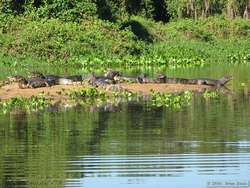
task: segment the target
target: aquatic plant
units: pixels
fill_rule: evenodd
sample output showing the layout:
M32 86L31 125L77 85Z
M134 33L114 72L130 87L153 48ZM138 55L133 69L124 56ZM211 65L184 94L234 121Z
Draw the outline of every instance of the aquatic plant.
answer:
M238 54L233 54L228 56L229 62L235 64L246 63L250 63L250 54L242 53L236 53Z
M115 97L129 98L138 97L140 96L140 94L136 92L133 92L127 91L126 90L122 92L112 92L112 96Z
M41 110L45 108L51 104L51 100L47 99L43 93L40 94L36 96L32 96L31 98L17 97L12 98L7 100L0 101L0 108L4 114L16 108L22 108L28 111L29 112L34 111Z
M100 67L98 66L104 67L102 66L111 67L127 67L141 66L145 67L152 66L164 66L165 68L172 69L181 68L198 67L202 67L206 64L204 59L199 57L188 58L186 57L173 57L175 56L165 57L156 55L151 57L143 56L139 58L128 56L121 58L108 58L110 59L104 58L90 57L79 59L78 63L82 66L82 69L86 69L89 67Z
M181 109L181 108L190 104L193 94L192 92L188 91L182 92L184 93L176 94L161 93L157 92L157 93L152 91L150 94L151 99L152 103L153 106L162 107L162 106L167 107L173 109Z
M99 90L95 89L97 88L89 87L91 88L87 88L75 90L70 90L65 93L67 95L72 99L87 98L105 98L107 94L106 93L106 92Z
M203 97L207 99L210 98L218 98L219 96L219 92L217 91L206 91L202 94L203 96Z
M240 84L241 87L245 87L246 85L247 84L243 82L241 83Z

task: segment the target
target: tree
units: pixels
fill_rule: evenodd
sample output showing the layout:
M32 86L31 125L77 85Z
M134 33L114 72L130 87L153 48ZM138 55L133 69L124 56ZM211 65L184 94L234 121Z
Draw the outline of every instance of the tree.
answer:
M142 0L125 0L125 8L127 12L129 15L129 16L134 15L135 15L141 10L142 6Z
M249 0L246 5L243 15L243 18L248 19L250 19L250 0Z
M152 13L153 13L153 16L154 20L159 21L168 22L170 20L170 16L167 10L167 5L165 0L153 0L153 9L154 9Z

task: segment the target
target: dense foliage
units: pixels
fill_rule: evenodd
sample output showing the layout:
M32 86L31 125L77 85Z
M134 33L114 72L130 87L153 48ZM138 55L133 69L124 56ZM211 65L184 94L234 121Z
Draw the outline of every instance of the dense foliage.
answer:
M233 17L247 15L249 0L231 1L222 0L218 1L210 0L108 0L35 0L30 1L24 0L2 0L0 4L0 52L1 56L42 59L52 61L77 62L86 65L97 61L101 64L117 64L121 63L141 65L154 64L166 66L166 64L176 67L186 64L188 66L192 64L202 66L205 60L212 57L217 59L220 55L233 61L243 59L248 61L250 45L248 40L250 36L250 22L241 18L231 19L227 17L229 9L233 7ZM209 17L205 19L197 19L200 17ZM220 16L212 16L216 14L223 14ZM176 19L177 18L189 18L187 19Z
M23 14L41 18L59 18L63 20L79 21L87 16L96 16L102 19L114 20L118 19L122 20L128 16L133 15L138 15L153 19L157 21L161 21L165 22L169 21L170 17L174 18L187 17L191 18L206 17L210 15L221 14L226 14L232 18L239 16L249 18L250 12L250 0L80 0L30 0L32 1L22 0L18 1L14 0L4 0L0 2L0 12L8 14L17 15Z

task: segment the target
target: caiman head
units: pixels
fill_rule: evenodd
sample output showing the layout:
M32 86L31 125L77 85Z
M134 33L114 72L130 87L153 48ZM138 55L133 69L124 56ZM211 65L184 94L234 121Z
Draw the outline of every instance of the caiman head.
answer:
M159 83L166 83L166 80L167 76L165 74L161 73L157 75L156 81Z
M114 80L115 77L121 76L121 73L119 71L115 71L110 69L106 71L104 75L105 77L109 79Z
M223 77L219 80L220 84L220 85L224 85L228 82L233 79L233 76L225 76Z
M32 71L34 72L31 72L29 77L32 79L36 79L37 78L41 79L45 79L45 77L42 73L37 71Z
M23 79L26 79L24 77L19 75L14 75L16 76L11 76L7 77L7 80L10 82L18 82Z
M97 78L96 74L97 73L93 72L89 74L85 80L86 82L92 85L94 84Z
M8 80L11 82L17 82L19 87L19 88L24 89L22 88L27 88L28 86L28 82L23 76L15 75L17 76L12 76L8 77Z

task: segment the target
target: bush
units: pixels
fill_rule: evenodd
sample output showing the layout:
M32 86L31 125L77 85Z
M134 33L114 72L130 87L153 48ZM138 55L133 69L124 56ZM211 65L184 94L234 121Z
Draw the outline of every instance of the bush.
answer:
M96 15L97 10L95 2L92 0L86 0L82 1L74 0L59 0L55 1L45 0L36 0L28 1L22 0L18 1L12 0L3 0L5 1L0 1L0 13L2 14L13 15L17 16L18 15L22 15L31 16L34 18L57 18L66 21L79 21L87 17Z
M223 17L210 17L206 19L201 19L197 21L193 21L192 19L177 20L179 21L171 22L169 25L169 30L172 32L176 32L176 33L189 39L200 39L206 41L210 41L214 39L214 37L218 39L238 39L240 38L245 39L250 37L250 27L249 22L248 20L238 19L230 20L232 19L227 19Z
M85 20L80 23L68 22L64 22L57 19L44 20L34 21L23 18L18 19L15 19L5 27L4 32L0 33L0 38L2 42L2 46L1 51L14 55L31 56L42 58L57 59L62 59L67 60L72 57L90 55L92 54L106 56L119 56L140 54L144 45L143 41L133 40L137 37L129 30L120 31L118 25L96 19Z

